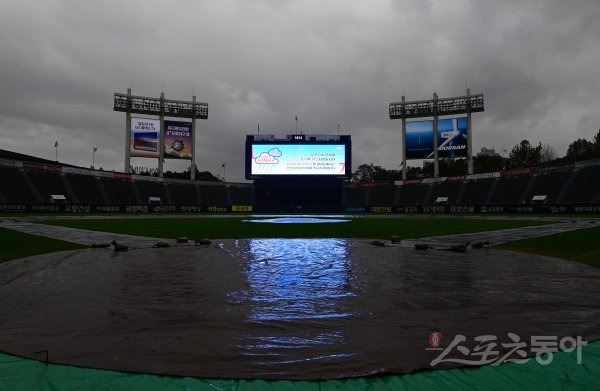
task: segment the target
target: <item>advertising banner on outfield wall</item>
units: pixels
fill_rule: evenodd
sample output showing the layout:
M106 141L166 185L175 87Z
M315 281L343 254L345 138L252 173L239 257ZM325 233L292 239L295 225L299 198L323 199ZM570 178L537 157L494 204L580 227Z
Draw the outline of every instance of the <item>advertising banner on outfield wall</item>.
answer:
M441 158L458 158L467 156L467 117L460 117L458 118L446 119L438 120L438 156ZM431 159L434 157L433 142L433 120L415 121L407 122L406 127L406 141L407 159Z
M165 149L164 154L164 158L181 159L191 159L192 155L192 122L170 121L164 121L164 145Z
M141 118L131 118L131 130L130 151L131 157L145 157L158 158L159 155L160 120Z

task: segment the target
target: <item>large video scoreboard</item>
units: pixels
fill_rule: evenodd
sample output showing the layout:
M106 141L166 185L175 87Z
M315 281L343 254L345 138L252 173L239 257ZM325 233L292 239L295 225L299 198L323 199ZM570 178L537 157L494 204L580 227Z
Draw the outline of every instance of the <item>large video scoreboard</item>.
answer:
M257 179L271 177L311 176L338 178L349 178L351 174L351 140L350 135L338 136L289 135L285 138L278 139L273 136L260 136L248 135L246 139L246 179Z

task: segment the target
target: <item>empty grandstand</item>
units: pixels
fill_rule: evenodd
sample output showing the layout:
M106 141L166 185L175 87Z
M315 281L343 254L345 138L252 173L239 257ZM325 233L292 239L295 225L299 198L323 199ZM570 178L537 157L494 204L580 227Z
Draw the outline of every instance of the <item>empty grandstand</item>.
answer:
M576 207L575 211L600 211L596 205L600 200L600 160L590 160L567 165L513 170L455 177L427 178L420 180L399 181L394 183L366 183L344 186L344 204L349 205L359 205L374 206L389 205L406 206L433 205L440 203L449 205L502 206L511 205L516 207L529 206L536 203L534 197L549 206L557 206L556 211L564 211L564 207Z
M39 202L42 200L35 196L33 186L23 170L13 167L0 167L0 193L2 196L4 202L23 202L28 203Z
M322 198L332 202L324 202L321 209L317 208L320 199L311 198L303 205L296 203L288 205L290 212L303 208L327 211L380 211L368 208L385 206L384 211L407 211L406 206L424 207L413 211L432 211L427 206L444 205L449 208L441 211L453 211L452 206L477 206L472 211L530 212L533 204L544 204L546 212L600 212L600 160L589 160L560 166L532 168L453 177L431 178L383 183L344 183L341 200ZM57 211L56 207L48 208L40 206L55 203L51 196L63 196L67 205L85 205L87 211L134 211L144 211L145 209L129 209L125 206L147 206L151 203L174 206L163 211L243 211L258 210L267 212L271 210L285 211L286 205L281 205L281 194L271 196L267 188L257 200L254 184L193 181L142 176L125 173L97 171L32 159L26 160L0 159L0 211ZM285 188L296 193L303 191L290 185ZM192 209L176 209L186 205ZM275 210L269 207L277 204ZM115 206L111 210L105 206Z
M575 203L600 202L600 167L596 166L589 167L584 167L573 173L562 198L560 201L567 204Z
M493 183L495 182L495 178L483 178L481 179L469 180L465 181L460 201L465 204L474 204L474 205L487 203Z

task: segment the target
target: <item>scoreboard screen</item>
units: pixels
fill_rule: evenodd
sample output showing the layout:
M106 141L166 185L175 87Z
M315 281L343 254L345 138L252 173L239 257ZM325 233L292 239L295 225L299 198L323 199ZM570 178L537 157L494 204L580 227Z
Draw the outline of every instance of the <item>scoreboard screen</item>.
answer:
M350 171L350 143L338 140L334 142L311 142L306 140L283 142L266 142L247 140L246 150L247 156L246 171L248 179L269 176L321 176L346 177Z

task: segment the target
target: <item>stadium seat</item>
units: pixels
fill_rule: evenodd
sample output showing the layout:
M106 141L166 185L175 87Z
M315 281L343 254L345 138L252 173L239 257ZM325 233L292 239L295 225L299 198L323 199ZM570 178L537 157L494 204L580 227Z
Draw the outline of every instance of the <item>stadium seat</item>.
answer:
M532 175L522 175L518 176L501 177L498 181L498 185L493 195L491 202L493 204L517 204L521 201L526 189L532 179Z
M165 188L165 185L161 183L141 181L134 182L136 186L141 199L142 203L148 203L149 197L159 197L163 204L167 199Z
M254 191L253 187L249 186L230 186L230 190L231 202L232 205L254 205Z
M61 174L47 171L27 171L27 174L35 186L41 197L43 202L47 203L50 202L51 195L63 195L67 198L67 202L74 202L69 191L65 185L65 183L61 177Z
M463 185L463 181L452 181L448 182L444 182L437 184L433 184L431 200L435 202L438 197L447 197L446 204L457 204L459 194L460 190Z
M38 201L26 182L21 173L19 168L13 167L8 167L0 166L0 190L6 199L7 202L16 202L33 203Z
M391 184L385 184L374 187L368 188L369 192L369 205L392 205L394 202L396 187Z
M199 189L201 196L201 200L203 205L227 205L228 202L227 197L227 189L225 185L221 184L219 185L200 185Z
M344 205L362 205L366 204L367 190L366 188L358 187L347 187L343 189Z
M487 179L469 180L465 182L465 187L463 191L460 203L466 205L472 205L485 204L490 191L495 180L494 178Z
M400 191L400 195L399 202L400 205L410 205L425 204L427 195L429 190L430 185L420 184L411 184L407 185L403 185Z
M571 204L584 203L589 203L594 202L594 198L600 191L600 167L596 166L597 167L585 167L575 172L575 177L573 181L567 189L561 201L563 203Z
M561 172L557 172L537 175L527 197L529 201L534 195L547 195L546 203L555 203L558 196L565 185L571 173L570 171L563 171Z
M192 184L176 184L170 183L167 185L172 204L185 205L199 205L200 203L198 199L197 200L196 186Z
M133 185L131 181L107 178L102 178L101 182L105 189L109 199L109 202L113 204L137 204L141 202L136 198L134 191Z
M86 175L66 175L66 178L77 197L79 203L99 204L103 204L106 202L103 197L99 185L97 177Z

